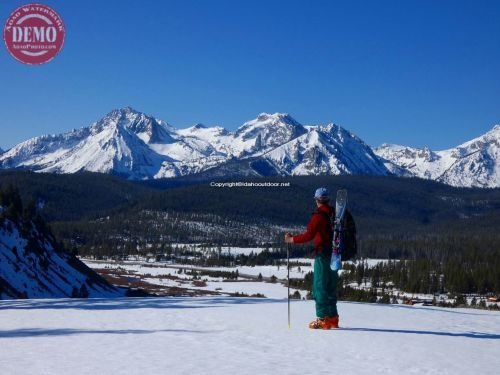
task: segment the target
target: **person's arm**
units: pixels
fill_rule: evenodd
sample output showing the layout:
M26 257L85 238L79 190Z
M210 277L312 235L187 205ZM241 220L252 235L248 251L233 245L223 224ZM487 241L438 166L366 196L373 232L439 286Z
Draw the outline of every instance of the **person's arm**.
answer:
M313 240L317 232L318 222L318 216L317 214L313 214L305 232L301 234L292 237L292 243L305 243L310 241Z

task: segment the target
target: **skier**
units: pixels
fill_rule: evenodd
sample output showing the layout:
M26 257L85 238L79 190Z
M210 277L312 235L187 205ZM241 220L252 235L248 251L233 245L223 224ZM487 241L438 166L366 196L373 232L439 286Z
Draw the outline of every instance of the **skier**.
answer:
M316 313L317 319L313 321L309 324L309 328L316 329L330 329L339 327L339 318L337 310L337 299L336 292L338 277L338 272L331 269L330 264L332 253L332 236L333 236L331 224L328 218L334 216L334 209L329 204L330 199L328 189L324 187L320 187L315 191L314 198L316 203L317 209L312 215L306 231L302 234L293 236L290 232L285 234L285 242L290 243L305 243L314 239L314 248L313 253L315 257L314 262L313 289L313 294L316 304Z

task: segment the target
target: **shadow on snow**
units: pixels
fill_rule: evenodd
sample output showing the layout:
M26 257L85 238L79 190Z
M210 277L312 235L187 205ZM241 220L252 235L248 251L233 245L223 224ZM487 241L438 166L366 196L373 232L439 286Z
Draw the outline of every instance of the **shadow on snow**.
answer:
M74 329L52 329L30 328L26 328L24 329L20 329L5 331L0 331L0 339L5 338L33 337L60 336L87 334L115 334L119 335L126 334L149 334L166 332L173 333L197 333L204 334L208 333L212 334L221 331L212 331L208 330L204 331L197 330L175 329L153 330L138 330L134 329L112 330L96 330Z
M418 306L412 306L400 304L391 304L369 303L364 302L344 301L339 301L339 303L344 304L356 304L373 306L379 308L404 309L406 309L421 312L437 312L450 314L467 315L480 316L487 315L488 311L485 310L481 311L463 311L464 307L460 310L456 311L451 308L438 307ZM473 310L472 308L468 310Z
M346 331L373 332L380 333L396 333L405 334L428 335L444 336L453 337L462 337L478 339L500 340L500 334L487 333L477 332L449 332L429 331L425 331L398 329L371 328L359 327L355 328L343 327L339 330Z

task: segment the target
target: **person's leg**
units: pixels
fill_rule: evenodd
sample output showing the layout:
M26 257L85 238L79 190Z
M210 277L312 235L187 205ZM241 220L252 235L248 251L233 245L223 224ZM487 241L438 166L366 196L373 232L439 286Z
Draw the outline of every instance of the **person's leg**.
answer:
M328 303L329 311L328 316L333 317L338 316L337 303L337 290L338 276L338 272L332 270L328 266L329 272L328 289Z
M325 265L326 261L324 257L320 255L316 255L314 263L313 282L313 296L315 300L316 306L316 316L319 318L323 318L329 315L330 311L329 306L328 285L329 273L330 267L326 268Z

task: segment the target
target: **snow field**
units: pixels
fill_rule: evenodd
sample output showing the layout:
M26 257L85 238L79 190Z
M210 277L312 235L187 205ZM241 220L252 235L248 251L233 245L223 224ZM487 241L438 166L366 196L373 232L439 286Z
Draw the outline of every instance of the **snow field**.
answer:
M120 267L138 274L150 274L154 276L166 274L175 275L183 277L188 275L177 274L176 271L180 268L188 270L224 271L231 272L238 270L240 275L245 275L258 276L260 273L264 278L275 276L279 279L287 279L287 266L257 266L253 267L247 266L225 267L201 267L189 265L167 265L159 263L149 263L148 266L156 265L152 267L148 267L136 262L107 262L93 261L82 259L90 268L116 268ZM298 267L290 267L290 278L303 278L308 272L312 271L313 259L308 259L311 265ZM208 276L202 276L202 279L209 278Z
M128 262L113 263L109 262L98 262L85 260L87 265L95 269L105 268L112 269L121 268L133 273L130 276L132 282L134 275L145 277L141 280L154 285L170 287L176 287L225 293L243 293L249 295L261 294L269 298L286 298L287 294L287 287L279 282L274 283L266 282L254 281L241 277L236 281L225 280L221 277L212 277L205 275L201 275L201 281L205 281L206 286L197 286L192 283L193 277L184 273L179 274L177 270L182 269L186 271L194 270L221 271L233 272L237 270L242 275L258 276L260 272L264 278L275 275L280 279L286 279L286 267L280 267L279 272L277 267L271 266L241 267L196 267L185 265L151 267L136 263ZM306 272L310 271L311 267L301 267L305 269L300 272L298 270L290 273L291 277L303 278ZM306 291L291 288L290 293L292 294L298 291L302 297L306 297L307 293ZM174 280L161 276L172 276L179 279ZM151 275L152 277L144 276Z
M208 298L163 298L28 300L0 301L0 362L4 374L114 374L216 374L234 372L241 374L362 374L497 374L500 363L500 313L457 309L413 308L398 306L352 303L339 303L342 329L329 331L309 330L306 325L314 316L314 303L310 301L294 301L291 306L292 328L287 327L287 300L212 297Z

